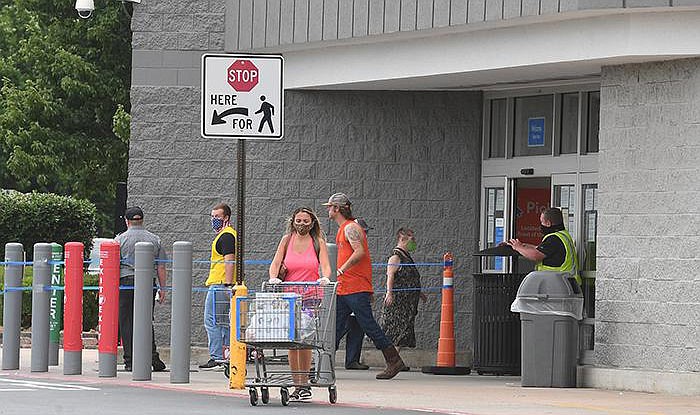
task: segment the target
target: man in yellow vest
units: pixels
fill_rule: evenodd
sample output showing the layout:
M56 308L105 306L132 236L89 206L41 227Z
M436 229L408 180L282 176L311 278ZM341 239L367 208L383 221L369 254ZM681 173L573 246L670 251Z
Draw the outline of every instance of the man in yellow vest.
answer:
M226 204L220 203L211 210L211 224L213 231L217 234L212 243L211 250L211 262L209 275L205 283L208 288L204 310L204 324L208 337L208 346L210 359L205 363L198 366L203 369L215 368L222 364L224 359L223 351L229 344L230 336L228 315L229 309L229 292L228 288L236 282L236 266L234 262L236 258L236 250L237 234L230 224L231 214L231 208Z
M526 258L536 262L536 271L544 271L567 272L573 276L580 286L581 280L578 274L578 261L573 239L564 226L562 213L560 209L556 208L549 208L540 215L541 229L543 236L542 242L537 246L521 242L517 239L512 239L507 242L513 249L517 251Z

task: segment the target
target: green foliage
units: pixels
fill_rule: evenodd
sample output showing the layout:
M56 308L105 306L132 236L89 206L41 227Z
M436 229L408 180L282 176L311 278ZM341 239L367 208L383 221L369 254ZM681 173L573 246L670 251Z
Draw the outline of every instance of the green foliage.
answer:
M87 291L83 291L83 331L89 331L97 328L98 320L98 292L93 290ZM31 318L32 294L30 290L22 291L21 327L25 329L31 327ZM24 270L22 282L23 287L32 287L32 267L25 267ZM83 283L84 287L93 286L98 286L100 276L85 274ZM0 268L0 289L4 289L4 268ZM4 296L0 296L0 322L2 319Z
M130 18L116 1L98 0L93 18L86 20L78 19L72 1L56 0L6 0L0 10L0 187L25 191L39 191L71 195L92 201L98 208L98 226L101 235L110 234L116 182L126 180L127 172L129 95L131 52Z
M38 242L56 242L62 245L71 241L82 242L85 246L86 256L89 252L95 232L96 208L90 201L76 199L72 197L41 193L0 192L0 251L4 252L5 244L9 242L20 242L24 247L28 258L32 257L33 245Z

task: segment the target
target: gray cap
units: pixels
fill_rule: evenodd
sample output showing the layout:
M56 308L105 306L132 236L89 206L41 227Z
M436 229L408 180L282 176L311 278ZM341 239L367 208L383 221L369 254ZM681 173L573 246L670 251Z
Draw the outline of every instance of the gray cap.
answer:
M328 202L323 204L323 206L330 206L334 205L341 206L350 206L351 202L346 194L342 193L335 193L329 197Z

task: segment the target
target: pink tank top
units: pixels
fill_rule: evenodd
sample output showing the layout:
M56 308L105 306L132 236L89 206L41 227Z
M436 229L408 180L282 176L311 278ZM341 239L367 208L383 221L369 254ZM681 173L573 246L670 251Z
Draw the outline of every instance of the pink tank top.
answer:
M291 238L288 244L284 260L284 264L287 269L287 274L285 278L285 282L316 282L319 278L319 261L314 248L313 241L310 240L307 248L301 254L294 252L293 245L296 240L296 233L292 233Z

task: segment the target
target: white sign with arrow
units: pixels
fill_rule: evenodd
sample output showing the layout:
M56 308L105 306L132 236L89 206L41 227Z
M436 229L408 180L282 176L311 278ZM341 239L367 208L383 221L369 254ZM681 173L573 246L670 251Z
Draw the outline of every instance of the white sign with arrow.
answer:
M283 136L283 57L278 55L226 54L204 54L202 58L201 83L202 102L201 107L201 135L205 138L250 138L280 140Z

